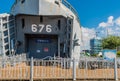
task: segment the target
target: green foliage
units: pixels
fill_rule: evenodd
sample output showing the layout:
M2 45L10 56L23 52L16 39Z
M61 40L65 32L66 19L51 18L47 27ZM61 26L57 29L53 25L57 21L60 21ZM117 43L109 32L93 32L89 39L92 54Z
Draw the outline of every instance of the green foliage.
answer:
M108 37L103 39L102 41L102 45L103 49L116 49L116 47L120 46L120 37L116 36L108 36Z
M92 57L97 57L98 54L91 54Z
M117 54L118 57L120 57L120 51L118 51Z

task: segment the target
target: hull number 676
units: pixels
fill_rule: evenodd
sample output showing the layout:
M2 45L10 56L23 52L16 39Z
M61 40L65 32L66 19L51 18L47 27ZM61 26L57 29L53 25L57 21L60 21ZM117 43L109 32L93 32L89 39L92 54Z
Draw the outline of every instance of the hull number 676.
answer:
M52 26L50 25L38 24L40 25L32 24L31 28L32 32L42 32L44 30L49 33L52 32Z

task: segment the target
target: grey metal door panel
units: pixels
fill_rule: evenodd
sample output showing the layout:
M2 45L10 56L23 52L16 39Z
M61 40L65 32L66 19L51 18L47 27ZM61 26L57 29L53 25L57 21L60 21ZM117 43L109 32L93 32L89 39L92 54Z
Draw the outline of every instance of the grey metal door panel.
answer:
M36 38L30 38L29 41L28 45L28 49L30 54L29 53L29 57L39 58L40 59L44 58L48 56L54 57L54 56L57 52L58 48L57 50L57 39L50 39L48 40L50 41L46 41L49 39Z

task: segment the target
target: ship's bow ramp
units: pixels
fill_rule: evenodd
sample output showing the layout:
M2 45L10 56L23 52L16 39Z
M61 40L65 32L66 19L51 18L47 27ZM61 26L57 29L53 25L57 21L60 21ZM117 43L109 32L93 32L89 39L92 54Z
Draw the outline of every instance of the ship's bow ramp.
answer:
M74 58L79 59L80 55L80 51L81 33L79 18L78 19L77 15L74 10L70 4L64 1L60 0L16 0L16 1L11 10L11 14L15 15L16 21L16 31L17 49L17 53L19 54L23 53L27 53L29 57L39 58L39 59L47 57L57 57L70 58Z

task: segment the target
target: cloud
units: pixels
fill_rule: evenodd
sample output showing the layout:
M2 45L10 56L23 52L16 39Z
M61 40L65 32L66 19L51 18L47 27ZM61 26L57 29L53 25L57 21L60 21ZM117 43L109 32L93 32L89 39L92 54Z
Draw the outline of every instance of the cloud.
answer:
M82 27L82 46L83 50L86 49L90 49L90 39L94 38L95 36L95 29L93 28L91 29L86 27Z
M120 17L116 19L115 22L116 25L120 26Z
M97 28L100 32L101 34L105 36L110 35L118 35L116 36L120 35L120 17L119 17L115 19L114 18L113 16L109 16L107 21L105 22L103 22L99 23L98 28Z
M97 31L98 33L99 31L98 36L101 37L105 37L109 35L113 35L120 36L120 17L116 18L116 19L112 16L110 16L106 19L108 19L106 22L104 21L100 23L99 23L97 28L94 28L82 27L82 36L83 40L82 38L83 42L83 45L81 46L85 46L82 48L86 49L90 49L90 39L94 38Z
M103 22L99 24L99 27L103 28L107 27L107 24L104 22Z
M112 16L108 17L108 21L106 22L102 22L99 24L99 28L103 28L111 26L113 26L114 22L113 20L114 18L115 17Z
M109 24L113 24L113 20L114 18L115 17L112 16L108 17L108 22Z

